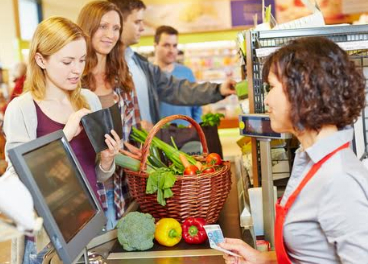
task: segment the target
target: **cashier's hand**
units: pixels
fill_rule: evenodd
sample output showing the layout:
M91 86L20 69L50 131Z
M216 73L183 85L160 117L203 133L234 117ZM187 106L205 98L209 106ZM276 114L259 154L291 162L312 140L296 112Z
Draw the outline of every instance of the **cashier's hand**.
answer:
M218 245L223 248L231 251L241 256L242 257L236 257L225 253L223 256L226 264L259 264L274 263L278 263L273 261L273 259L269 258L269 254L261 252L253 248L243 241L239 239L235 239L225 238L224 242Z
M82 117L92 112L91 110L84 108L83 108L79 110L70 115L66 124L63 130L64 133L68 141L70 141L81 132L82 128L82 127L80 124Z
M114 159L115 155L119 153L119 149L121 148L121 142L120 138L117 133L113 130L111 130L111 135L107 134L105 134L105 143L106 143L108 147L109 148L101 152L101 159L100 161L102 169L106 171L110 170L111 166L114 161ZM110 136L112 135L113 137Z
M226 96L237 93L236 92L235 89L236 82L235 81L231 79L227 79L224 83L221 84L220 88L220 92L222 96Z

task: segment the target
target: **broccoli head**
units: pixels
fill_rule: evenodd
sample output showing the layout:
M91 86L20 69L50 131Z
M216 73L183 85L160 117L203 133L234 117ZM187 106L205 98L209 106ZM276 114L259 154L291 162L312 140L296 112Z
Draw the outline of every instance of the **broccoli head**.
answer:
M119 243L123 246L124 250L128 251L141 250L145 250L149 249L153 247L153 242L155 230L155 220L150 214L137 212L131 212L127 214L127 215L120 219L117 225L118 239Z

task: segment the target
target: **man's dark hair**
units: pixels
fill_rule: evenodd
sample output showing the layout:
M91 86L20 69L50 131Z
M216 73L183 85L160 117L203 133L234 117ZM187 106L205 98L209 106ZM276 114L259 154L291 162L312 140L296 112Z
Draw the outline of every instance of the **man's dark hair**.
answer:
M361 68L357 68L352 60L350 60L348 54L335 43L327 38L319 37L310 37L306 38L302 38L292 41L269 56L266 61L263 68L263 80L268 83L268 76L270 72L276 75L278 80L282 83L284 90L291 104L291 110L290 117L295 129L301 130L305 129L318 131L325 125L335 125L340 129L355 122L361 113L365 106L365 79Z
M146 9L146 5L140 0L108 0L108 2L114 3L120 10L124 19L128 18L126 17L131 14L133 10L137 10Z
M176 29L170 26L169 26L164 25L157 28L154 37L154 41L157 45L159 43L161 35L165 33L165 34L172 35L178 35L179 33Z

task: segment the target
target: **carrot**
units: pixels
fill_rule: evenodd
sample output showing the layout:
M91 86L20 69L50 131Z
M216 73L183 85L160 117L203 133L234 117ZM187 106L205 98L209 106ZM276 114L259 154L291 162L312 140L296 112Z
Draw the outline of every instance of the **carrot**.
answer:
M142 153L141 149L138 148L128 142L124 141L124 145L126 146L129 151L135 154L140 154Z
M141 160L142 156L140 155L134 154L128 151L121 149L119 149L119 152L129 157L139 160Z
M142 152L141 149L140 149L129 143L128 142L124 142L124 144L130 152L136 155L142 156Z
M201 162L197 161L195 165L196 165L199 170L202 170L202 166L203 167Z
M184 167L184 168L189 167L190 163L189 162L184 154L180 153L179 156L180 160L182 163Z

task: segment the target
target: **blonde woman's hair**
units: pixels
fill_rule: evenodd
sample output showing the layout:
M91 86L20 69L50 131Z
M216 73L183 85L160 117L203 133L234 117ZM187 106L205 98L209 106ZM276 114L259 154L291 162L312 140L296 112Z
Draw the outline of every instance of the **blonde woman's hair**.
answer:
M57 52L65 46L73 41L83 39L87 41L87 37L79 26L68 19L60 17L50 17L40 23L37 27L32 39L29 52L29 59L26 82L25 83L25 91L29 91L35 100L42 100L45 98L46 90L46 78L45 71L37 64L35 59L36 53L40 54L47 60L52 55ZM81 85L79 84L77 88L72 91L67 91L68 96L73 107L76 111L82 108L90 108L85 98L81 94Z

